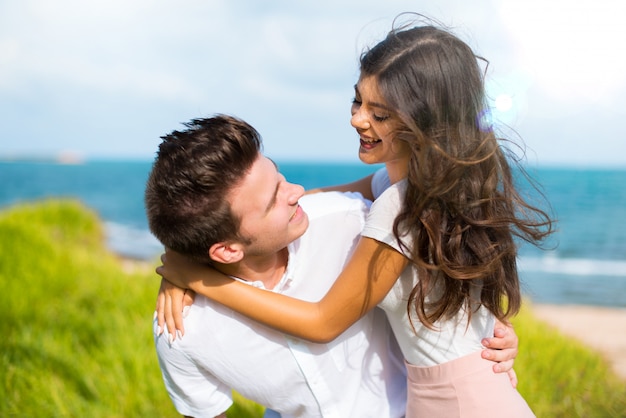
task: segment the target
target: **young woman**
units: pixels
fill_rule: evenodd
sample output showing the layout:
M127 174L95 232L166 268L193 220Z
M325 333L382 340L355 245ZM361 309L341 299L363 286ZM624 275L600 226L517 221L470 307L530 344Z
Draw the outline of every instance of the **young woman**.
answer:
M423 416L462 417L528 417L534 414L504 374L493 374L490 363L480 357L482 336L493 333L495 319L505 322L520 309L521 295L516 264L517 249L515 237L537 244L552 231L549 215L525 202L516 189L509 161L493 131L480 123L486 107L483 78L478 59L469 47L449 32L432 26L393 29L384 40L361 56L360 78L356 84L351 123L360 137L360 159L367 164L384 163L392 185L373 203L364 231L352 257L328 294L317 303L308 303L242 284L205 267L184 261L173 253L165 256L158 272L173 283L189 288L267 325L301 338L317 342L329 342L369 310L379 305L386 313L407 363L409 392L407 417Z

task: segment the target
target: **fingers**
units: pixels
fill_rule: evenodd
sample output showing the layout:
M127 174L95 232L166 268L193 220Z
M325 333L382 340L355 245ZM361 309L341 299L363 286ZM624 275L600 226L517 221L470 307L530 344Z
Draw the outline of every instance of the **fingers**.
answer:
M193 304L195 297L195 293L193 290L187 289L184 295L183 302L183 311L185 311L185 309Z
M493 371L497 373L507 372L513 385L517 385L517 379L515 374L511 375L510 372L513 367L515 359L518 353L518 337L511 326L498 323L494 330L494 338L484 338L481 342L487 348L481 352L482 358L497 362L493 366Z
M511 383L512 387L515 388L517 387L518 381L515 370L512 368L507 372Z
M164 279L162 279L161 285L157 297L157 301L155 309L157 317L157 335L161 335L163 332L163 328L165 321L164 313L165 309L165 299L166 297L164 292L163 283Z
M165 277L166 269L164 265L167 257L167 248L165 253L161 254L160 259L163 264L159 266L155 270L162 278L161 285L157 299L157 320L159 336L163 331L163 325L167 326L170 343L174 341L178 335L181 339L184 334L183 309L192 305L195 295L195 293L183 289L169 282Z
M156 266L155 272L160 276L163 278L165 278L164 264L166 263L166 253L162 253L160 257L160 260L162 264L157 267Z
M164 273L164 269L163 265L159 265L155 270L156 273L163 278L164 277L165 277Z
M483 350L481 354L482 358L492 361L497 362L506 362L511 361L511 366L508 368L512 367L512 363L515 359L517 355L517 349L492 349L486 348L488 349ZM507 371L505 370L503 369L502 371Z
M514 360L504 360L502 361L497 363L493 365L493 369L495 373L508 373L513 368L514 364Z
M156 267L155 272L161 276L161 282L157 298L156 310L157 316L157 335L161 335L163 332L165 322L166 300L166 286L168 282L165 280L162 271L163 265ZM166 254L161 254L161 260L163 261Z
M175 332L176 326L175 328L175 323L172 312L173 307L172 306L172 299L169 294L165 299L165 320L167 327L169 335L169 340L171 344L176 338Z
M490 338L485 338L481 341L482 345L488 348L493 349L514 349L516 356L519 341L517 336L512 327L507 326L505 327L496 327L494 330L494 337Z
M184 334L183 311L184 305L191 306L195 296L193 292L182 289L172 284L163 278L157 299L157 318L159 336L163 331L163 323L167 326L170 343L174 341L178 335L180 339Z
M182 313L183 309L183 303L184 293L181 297L177 297L173 296L171 299L172 302L171 307L171 312L173 319L174 323L174 327L169 329L174 330L175 338L177 334L181 339L184 334L184 329Z

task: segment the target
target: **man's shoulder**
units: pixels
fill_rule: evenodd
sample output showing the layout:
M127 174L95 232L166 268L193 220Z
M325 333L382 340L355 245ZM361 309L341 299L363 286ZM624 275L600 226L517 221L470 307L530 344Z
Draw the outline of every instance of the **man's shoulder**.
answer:
M300 203L310 219L314 219L318 217L335 214L343 214L351 212L365 214L371 205L371 201L367 200L359 193L325 192L320 192L304 196L300 199Z

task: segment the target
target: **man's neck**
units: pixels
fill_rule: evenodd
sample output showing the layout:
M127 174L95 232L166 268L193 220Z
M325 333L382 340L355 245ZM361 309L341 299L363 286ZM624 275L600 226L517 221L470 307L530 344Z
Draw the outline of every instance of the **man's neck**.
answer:
M245 256L240 262L231 264L222 264L216 265L217 269L226 275L233 276L246 281L252 282L259 281L263 283L266 289L273 289L281 280L286 270L288 261L288 248L283 249L270 255L258 256Z

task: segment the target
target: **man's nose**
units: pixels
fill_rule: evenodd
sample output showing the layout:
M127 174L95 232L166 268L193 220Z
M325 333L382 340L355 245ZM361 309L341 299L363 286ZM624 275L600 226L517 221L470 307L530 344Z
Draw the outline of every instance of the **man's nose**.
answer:
M288 200L289 204L296 204L301 197L303 196L305 191L303 186L296 184L290 183L289 185L289 189Z

